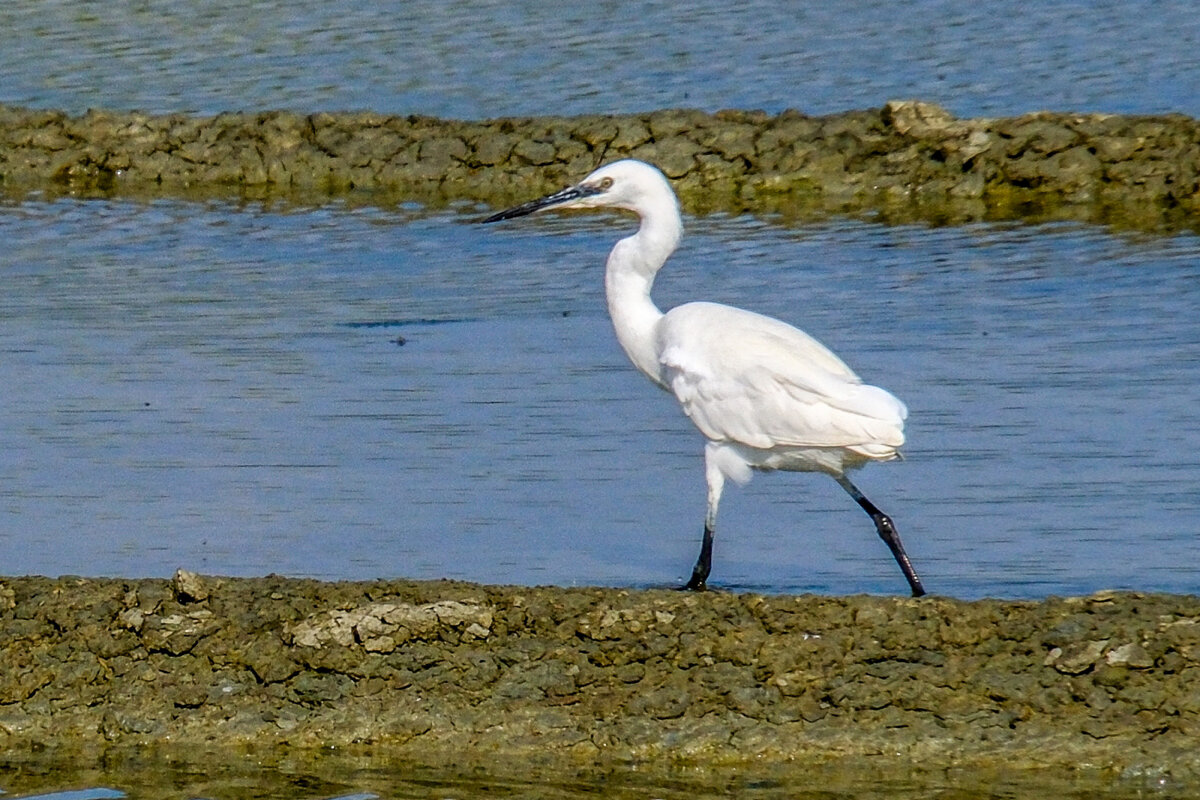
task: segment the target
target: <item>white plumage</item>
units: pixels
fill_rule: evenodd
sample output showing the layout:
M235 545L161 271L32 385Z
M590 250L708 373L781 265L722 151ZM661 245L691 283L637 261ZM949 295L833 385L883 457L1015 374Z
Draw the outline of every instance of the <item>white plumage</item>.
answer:
M808 334L779 320L721 304L694 301L662 313L650 298L654 277L678 244L682 229L676 196L661 171L647 164L626 159L601 167L575 186L489 217L484 222L513 218L549 208L615 207L635 212L641 220L638 232L617 242L608 258L605 279L608 304L617 338L633 363L656 384L671 392L708 441L705 452L708 501L701 555L685 588L704 589L709 575L716 516L725 478L745 483L753 469L825 472L830 475L870 514L917 596L925 593L890 519L877 508L846 478L846 471L872 461L893 460L904 442L903 425L907 412L905 405L885 390L864 383L841 359Z
M711 440L730 441L760 449L831 448L868 458L891 458L903 443L904 405L884 390L865 384L836 356L806 334L777 320L731 307L708 303L692 303L670 310L658 324L660 374L698 428ZM797 460L794 469L807 468Z

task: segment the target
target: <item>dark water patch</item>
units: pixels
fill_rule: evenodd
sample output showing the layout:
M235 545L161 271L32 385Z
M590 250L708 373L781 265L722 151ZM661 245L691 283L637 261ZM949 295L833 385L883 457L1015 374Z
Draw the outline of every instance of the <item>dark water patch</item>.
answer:
M464 318L420 318L416 319L394 319L370 321L359 321L340 323L345 327L355 329L365 329L399 327L434 325L450 324L479 321L474 319Z

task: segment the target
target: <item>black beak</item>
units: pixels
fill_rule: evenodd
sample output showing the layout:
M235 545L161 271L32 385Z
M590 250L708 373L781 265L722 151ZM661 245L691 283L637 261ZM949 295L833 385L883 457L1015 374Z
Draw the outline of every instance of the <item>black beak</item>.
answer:
M565 204L584 197L600 193L602 189L581 184L576 186L570 187L549 195L494 214L478 221L484 224L525 216L541 210Z

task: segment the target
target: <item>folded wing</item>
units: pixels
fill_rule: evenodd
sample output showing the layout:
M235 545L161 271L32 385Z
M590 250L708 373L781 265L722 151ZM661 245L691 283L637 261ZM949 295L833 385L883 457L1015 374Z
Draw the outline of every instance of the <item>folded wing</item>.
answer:
M871 458L888 458L904 443L903 424L907 412L903 403L885 390L864 383L844 362L809 335L778 320L719 304L693 303L672 309L659 323L657 334L662 377L695 424L710 440L734 442L761 449L785 447L841 447Z

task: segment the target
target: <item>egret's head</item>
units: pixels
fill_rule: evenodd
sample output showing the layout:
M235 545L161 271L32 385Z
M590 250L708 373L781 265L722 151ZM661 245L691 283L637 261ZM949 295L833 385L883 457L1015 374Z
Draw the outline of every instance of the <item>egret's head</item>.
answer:
M621 160L598 168L579 183L539 199L528 202L485 218L480 222L489 223L527 215L539 211L552 208L569 209L607 207L620 208L644 213L651 203L675 205L674 194L664 175L654 166L635 160Z

